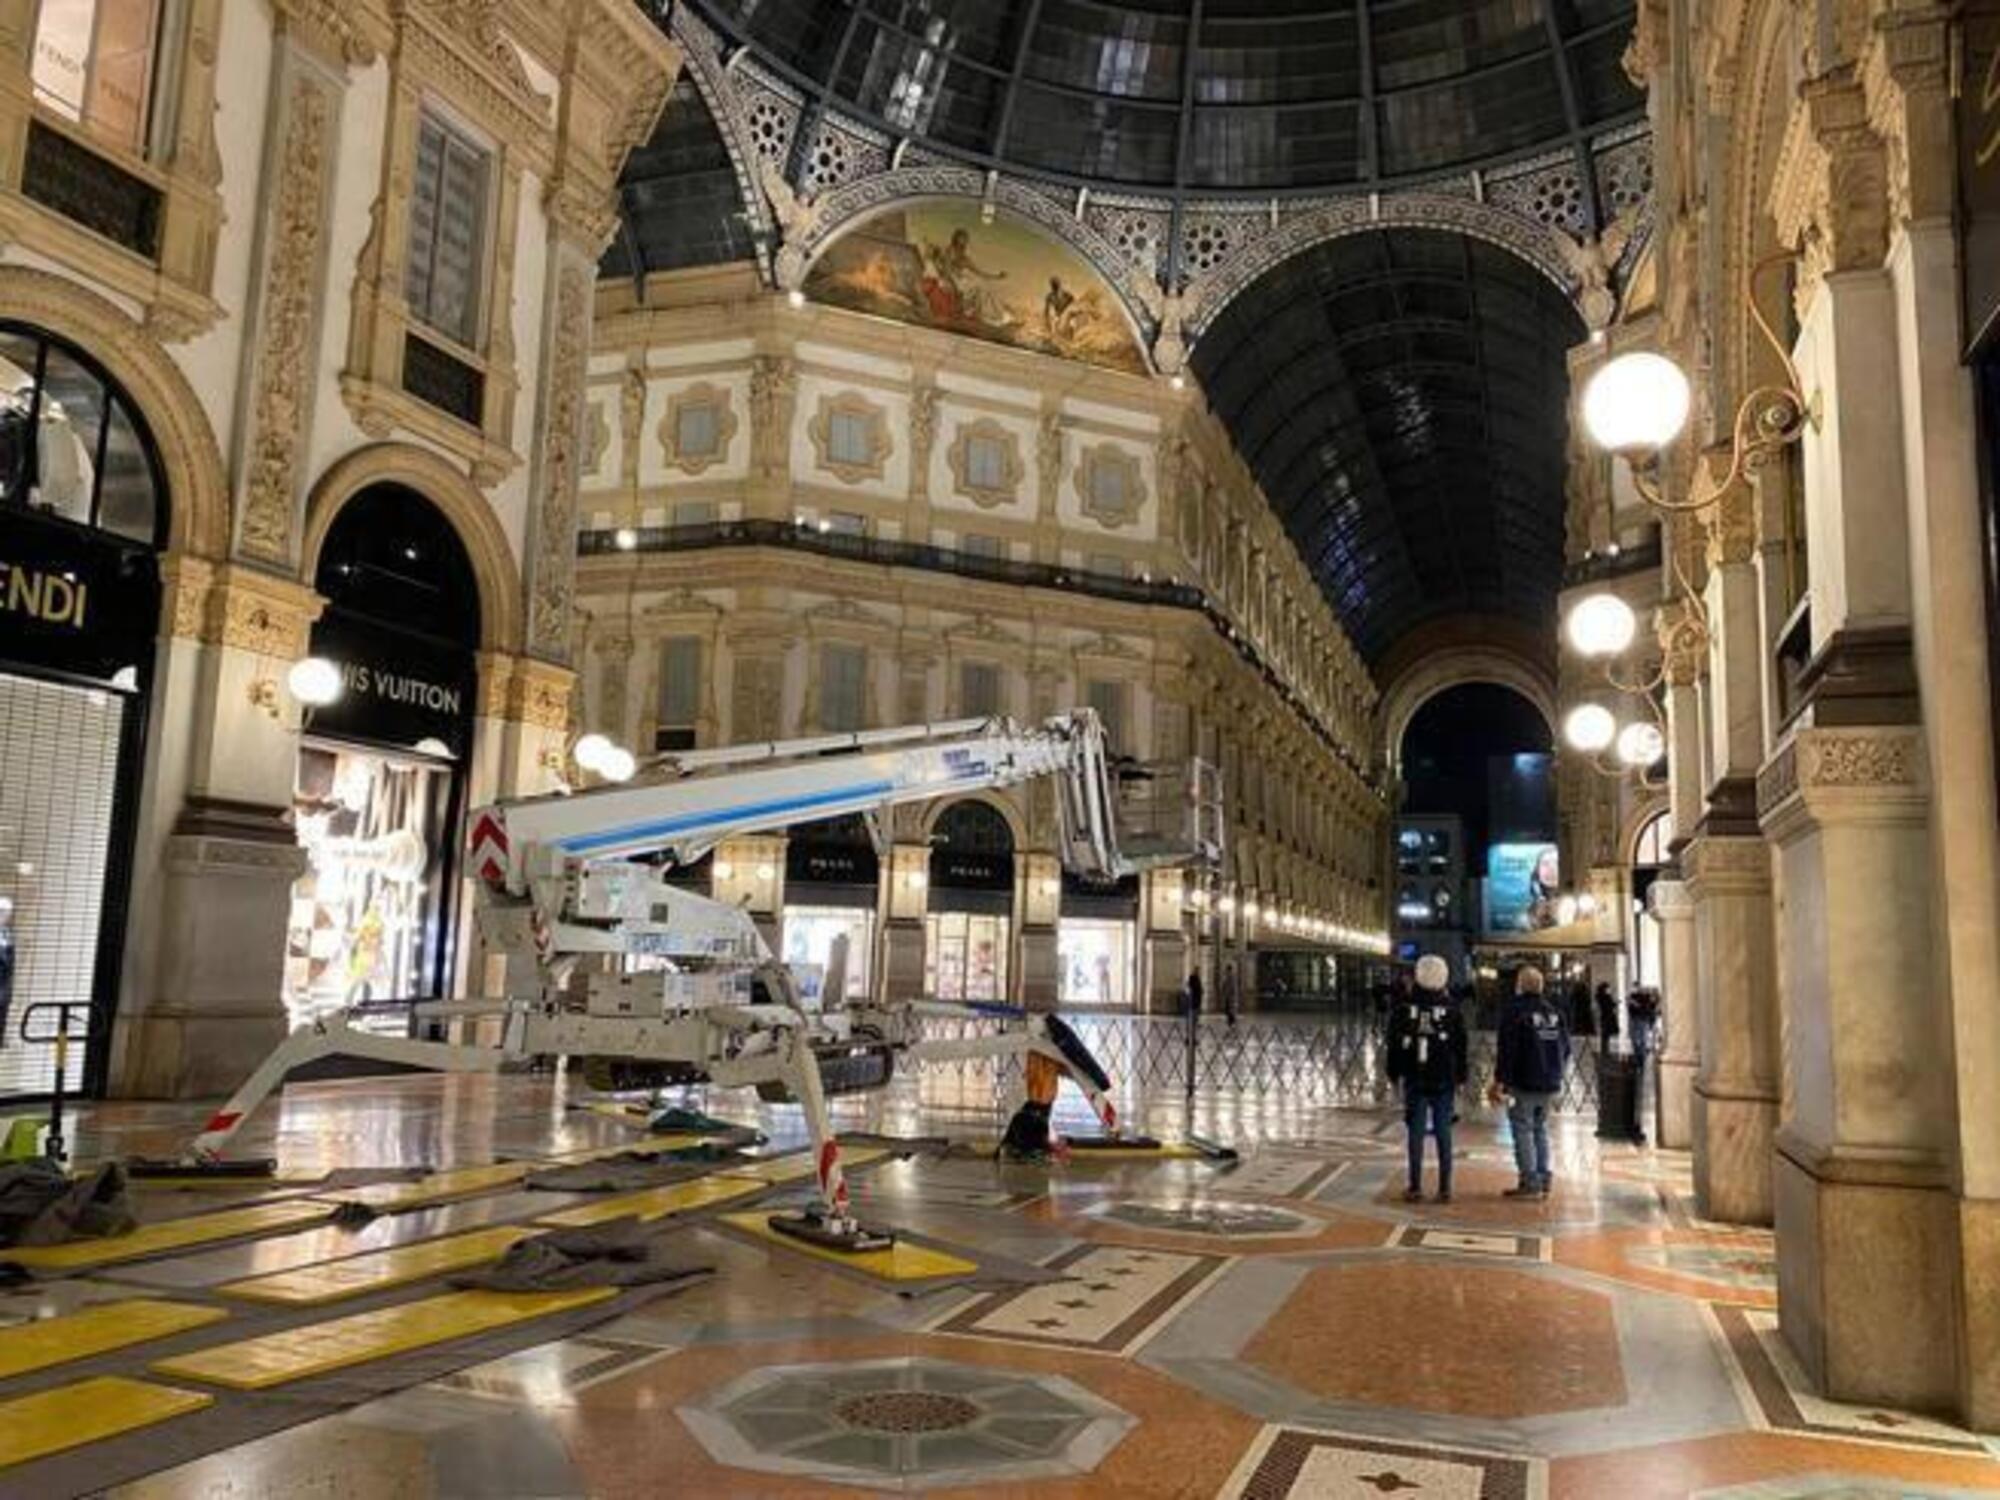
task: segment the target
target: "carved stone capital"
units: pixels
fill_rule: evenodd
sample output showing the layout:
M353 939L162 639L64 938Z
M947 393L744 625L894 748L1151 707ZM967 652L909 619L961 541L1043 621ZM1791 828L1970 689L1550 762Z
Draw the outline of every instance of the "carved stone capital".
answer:
M1834 821L1906 821L1924 818L1929 800L1922 731L1912 725L1861 728L1806 728L1798 730L1767 762L1758 775L1758 811L1768 837L1788 841L1810 825Z
M1878 14L1859 66L1870 125L1884 144L1889 209L1895 223L1949 216L1953 210L1954 164L1951 87L1952 5L1928 4Z
M1772 193L1774 214L1781 239L1802 249L1803 266L1797 294L1801 308L1827 273L1880 266L1887 251L1890 216L1887 152L1871 123L1867 95L1855 66L1848 64L1807 82L1799 91L1780 152Z
M294 580L233 564L215 568L200 608L199 638L205 643L243 650L284 663L295 661L306 654L312 626L324 609L324 601L312 589Z
M569 669L538 660L491 652L479 656L479 712L482 716L502 719L537 728L560 732L567 732L576 675Z

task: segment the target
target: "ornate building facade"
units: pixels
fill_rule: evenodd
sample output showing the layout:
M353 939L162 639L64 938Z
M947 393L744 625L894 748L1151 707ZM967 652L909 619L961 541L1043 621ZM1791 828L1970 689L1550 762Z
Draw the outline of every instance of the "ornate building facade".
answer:
M0 3L0 357L7 390L0 522L8 580L0 703L10 768L0 816L12 1029L31 1003L77 1001L74 1029L90 1033L68 1084L161 1096L225 1091L293 1024L334 1003L446 991L474 961L452 924L457 810L470 799L543 785L569 716L568 618L592 287L624 155L649 132L677 72L676 49L623 0L552 6L494 0L197 0L159 7L91 0ZM291 688L294 663L331 652L350 664L343 703L317 709ZM10 1046L0 1092L45 1090L53 1077L48 1049Z
M1218 888L1194 888L1170 871L1107 893L1065 883L1055 855L1053 802L1030 792L990 798L990 820L941 803L897 823L888 855L823 829L721 848L707 879L763 917L791 955L821 957L826 936L843 930L872 960L855 980L905 992L1168 1008L1209 944L1208 980L1250 987L1254 948L1269 945L1379 956L1385 930L1381 873L1387 810L1370 747L1373 683L1251 477L1190 384L1108 370L938 329L905 326L767 291L747 267L603 284L586 403L579 600L585 722L643 752L996 714L1030 721L1081 704L1099 712L1119 750L1145 761L1208 760L1226 779L1230 863Z
M1974 1428L2000 1424L2000 1108L1993 1039L2000 1034L2000 872L1986 547L1991 519L1990 414L1975 399L1988 362L1981 257L1995 42L1992 8L1747 0L1700 9L1646 4L1628 64L1652 91L1658 219L1653 247L1610 342L1578 353L1578 383L1619 346L1660 349L1694 376L1692 435L1669 455L1668 490L1727 473L1738 415L1757 390L1795 386L1805 405L1802 436L1699 512L1669 516L1659 537L1619 464L1581 459L1572 476L1571 559L1656 611L1655 659L1668 748L1663 788L1599 786L1575 804L1577 838L1609 889L1628 878L1637 839L1663 813L1667 856L1649 896L1669 1014L1658 1126L1665 1144L1693 1144L1702 1212L1717 1219L1776 1224L1781 1329L1811 1379L1835 1399L1954 1410ZM1574 661L1565 667L1565 701L1606 696L1603 682ZM1606 556L1614 542L1642 553L1639 570Z

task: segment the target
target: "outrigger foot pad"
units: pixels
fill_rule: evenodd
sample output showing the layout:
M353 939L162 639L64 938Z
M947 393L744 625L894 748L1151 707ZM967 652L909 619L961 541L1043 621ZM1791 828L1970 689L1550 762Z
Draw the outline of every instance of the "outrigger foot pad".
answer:
M136 1157L129 1157L123 1164L130 1180L167 1179L254 1180L274 1177L277 1169L276 1158L266 1158L207 1161Z
M1161 1149L1161 1142L1154 1137L1139 1134L1133 1135L1081 1137L1066 1137L1066 1143L1072 1152L1085 1153L1094 1150L1144 1151Z
M767 1220L773 1232L825 1250L856 1254L893 1248L895 1241L894 1232L865 1226L854 1220L841 1221L810 1212L793 1214L774 1214Z

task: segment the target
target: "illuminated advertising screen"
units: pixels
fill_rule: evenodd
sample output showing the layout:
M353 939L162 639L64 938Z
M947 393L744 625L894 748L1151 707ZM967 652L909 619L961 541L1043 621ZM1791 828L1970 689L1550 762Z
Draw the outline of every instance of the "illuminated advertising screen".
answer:
M1536 932L1558 925L1557 904L1561 886L1558 846L1545 842L1490 844L1488 851L1488 873L1485 885L1485 931L1498 934Z

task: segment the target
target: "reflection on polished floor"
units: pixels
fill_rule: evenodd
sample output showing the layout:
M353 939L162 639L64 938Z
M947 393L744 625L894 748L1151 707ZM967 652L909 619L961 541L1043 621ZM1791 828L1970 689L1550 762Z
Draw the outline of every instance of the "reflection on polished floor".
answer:
M1006 1168L974 1155L882 1160L855 1175L863 1213L926 1238L1054 1273L1038 1284L962 1284L913 1296L734 1231L705 1214L659 1222L679 1253L717 1268L706 1283L476 1362L437 1355L421 1380L330 1413L307 1401L292 1425L99 1490L124 1500L297 1496L790 1496L904 1493L993 1496L1844 1497L2000 1494L2000 1446L1917 1413L1847 1408L1815 1399L1777 1340L1771 1238L1693 1218L1685 1156L1597 1143L1581 1119L1562 1123L1558 1190L1546 1203L1504 1201L1510 1157L1500 1126L1467 1119L1454 1204L1402 1204L1400 1120L1384 1113L1209 1097L1194 1107L1193 1128L1242 1145L1242 1161L1149 1160ZM561 1078L355 1080L292 1089L244 1145L275 1150L287 1172L400 1165L457 1168L613 1146L636 1132L606 1114L567 1107ZM316 1223L42 1285L0 1300L9 1321L112 1297L211 1300L224 1280L536 1216L536 1197L509 1180L471 1197L378 1221L342 1248ZM102 1106L80 1131L85 1156L171 1149L191 1114L173 1106ZM972 1135L992 1121L902 1087L844 1114L851 1129ZM1164 1136L1188 1127L1176 1100L1140 1112ZM225 1322L180 1335L173 1351L224 1343ZM758 1120L784 1146L797 1128L780 1108ZM305 1311L326 1323L367 1302Z

